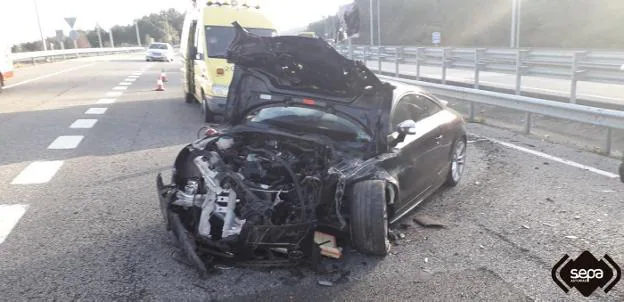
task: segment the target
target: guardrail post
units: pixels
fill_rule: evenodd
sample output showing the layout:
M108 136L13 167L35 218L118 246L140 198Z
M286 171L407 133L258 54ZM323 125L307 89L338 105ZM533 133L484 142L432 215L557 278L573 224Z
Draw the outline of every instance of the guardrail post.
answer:
M528 52L527 50L518 49L516 56L516 74L515 95L522 95L521 91L522 77L525 66L523 65L523 61ZM531 129L531 124L532 116L530 112L525 112L524 127L524 133L529 134Z
M571 80L570 99L570 103L576 103L577 97L577 83L579 79L580 75L585 71L578 69L580 61L586 56L586 52L575 52L573 55L572 65L571 70Z
M474 64L474 89L479 89L480 74L480 70L482 65L481 60L485 51L485 49L475 49ZM470 105L469 116L470 121L474 121L475 119L475 103L470 101Z
M605 136L604 153L606 155L610 155L611 151L612 143L612 128L608 127L607 129L606 138Z
M364 49L364 50L363 60L365 64L366 66L368 62L368 58L370 50L370 46L365 46Z
M384 47L380 46L378 48L378 72L381 73L382 71L382 58L383 48Z
M424 48L423 47L419 47L417 48L416 57L416 79L419 80L420 80L421 59L421 58L423 51Z
M403 51L403 49L402 47L398 47L396 48L395 59L395 77L399 77L400 75L399 71L401 58L401 55Z
M447 51L450 49L448 48L443 48L442 59L442 77L441 81L444 86L446 83L447 62Z

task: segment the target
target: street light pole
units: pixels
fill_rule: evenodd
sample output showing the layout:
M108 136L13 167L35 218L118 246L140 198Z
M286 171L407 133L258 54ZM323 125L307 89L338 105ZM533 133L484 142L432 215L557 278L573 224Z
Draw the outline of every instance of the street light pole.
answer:
M111 26L109 34L110 41L111 47L112 48L116 47L114 46L113 31Z
M510 48L518 48L519 46L519 37L520 29L519 31L520 23L520 0L512 0L512 15L510 35Z
M374 21L373 14L374 16L373 9L373 0L370 0L370 11L369 9L370 15L370 45L373 46L374 46Z
M138 45L139 47L143 46L141 45L140 32L139 34L138 20L137 20L135 25L136 31L136 33Z
M98 37L99 48L103 48L101 33L101 28L99 24L100 23L96 24L97 29L97 33Z
M520 38L521 18L521 8L522 0L516 0L517 2L517 10L516 25L515 40L516 44L516 48L520 48Z
M377 41L379 46L381 46L382 39L381 38L381 21L380 8L380 4L381 0L377 0L377 25L378 37Z
M37 20L39 31L42 44L42 49L43 51L47 51L47 47L45 39L43 33L41 25L38 7L37 0L34 0L34 3Z

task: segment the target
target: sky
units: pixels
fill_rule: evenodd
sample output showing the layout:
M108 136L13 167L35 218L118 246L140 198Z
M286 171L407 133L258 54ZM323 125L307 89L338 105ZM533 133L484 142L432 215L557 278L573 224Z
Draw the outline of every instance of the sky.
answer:
M42 30L45 37L53 37L56 30L63 30L67 36L71 27L65 22L64 17L77 17L74 29L93 29L98 21L103 28L119 25L131 24L134 20L150 13L170 8L174 8L182 12L190 5L191 0L0 0L0 38L5 39L11 44L37 40L40 38L36 15L35 2L38 6ZM273 21L280 31L301 27L320 19L324 16L336 14L340 5L351 2L353 0L260 0L246 2L251 3L259 3L263 12Z

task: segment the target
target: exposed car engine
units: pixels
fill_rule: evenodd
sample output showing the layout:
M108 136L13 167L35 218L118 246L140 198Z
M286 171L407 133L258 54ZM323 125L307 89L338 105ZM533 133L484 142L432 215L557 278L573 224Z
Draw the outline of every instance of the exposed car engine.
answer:
M176 161L173 178L176 189L170 200L170 209L179 215L188 232L194 235L199 248L205 248L206 252L223 256L238 257L247 253L246 257L255 257L248 253L250 245L255 250L279 247L286 248L289 253L302 254L300 245L317 220L317 208L320 204L324 181L329 176L327 172L334 153L331 147L302 139L278 137L266 134L248 133L212 137L197 141L182 151Z

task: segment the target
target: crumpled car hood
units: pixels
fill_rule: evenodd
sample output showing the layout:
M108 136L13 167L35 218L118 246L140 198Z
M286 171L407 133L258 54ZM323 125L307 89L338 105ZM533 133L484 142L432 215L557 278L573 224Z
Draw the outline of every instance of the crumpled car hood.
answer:
M282 106L300 103L307 98L315 101L302 104L323 107L327 110L345 115L357 121L370 131L374 137L388 132L393 86L383 82L361 62L346 59L327 43L321 39L293 36L261 37L247 32L237 22L233 23L238 32L229 47L226 56L227 62L234 63L236 67L230 87L226 106L225 119L231 124L237 124L248 114L255 109L269 105ZM266 95L278 95L272 99ZM250 76L256 80L250 81Z

